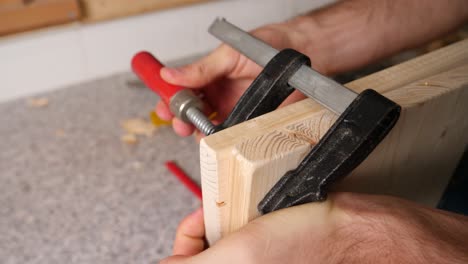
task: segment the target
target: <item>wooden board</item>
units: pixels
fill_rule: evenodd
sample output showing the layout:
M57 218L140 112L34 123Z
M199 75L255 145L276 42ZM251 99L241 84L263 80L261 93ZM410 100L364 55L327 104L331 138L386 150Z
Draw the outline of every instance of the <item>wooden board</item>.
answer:
M424 204L432 206L436 205L452 173L468 142L468 47L468 39L350 83L346 86L358 92L368 88L373 88L402 105L403 109L400 119L395 127L383 142L376 149L355 171L336 187L337 190L396 195ZM209 244L213 243L223 236L238 229L259 215L255 207L266 193L286 171L295 168L313 146L335 121L336 116L310 99L307 99L217 133L203 139L200 146L200 154L206 233Z
M86 21L94 21L110 19L126 16L138 14L150 11L170 8L185 5L209 1L211 0L137 0L139 1L131 0L81 0L84 14L82 18Z
M32 0L28 1L20 0L0 0L0 35L4 35L12 33L35 29L41 27L63 23L76 20L80 17L80 9L77 0Z

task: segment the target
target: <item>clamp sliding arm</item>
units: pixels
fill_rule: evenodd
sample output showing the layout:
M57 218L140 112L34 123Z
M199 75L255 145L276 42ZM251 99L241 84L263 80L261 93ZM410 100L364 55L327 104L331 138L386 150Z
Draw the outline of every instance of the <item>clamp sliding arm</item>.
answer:
M343 86L331 79L318 73L308 66L304 65L297 70L288 81L289 84L297 89L307 96L315 100L333 112L339 114L343 113L346 109L356 97L357 93ZM263 67L279 52L267 44L235 26L223 19L217 18L209 28L209 32L222 41L238 51L262 67Z

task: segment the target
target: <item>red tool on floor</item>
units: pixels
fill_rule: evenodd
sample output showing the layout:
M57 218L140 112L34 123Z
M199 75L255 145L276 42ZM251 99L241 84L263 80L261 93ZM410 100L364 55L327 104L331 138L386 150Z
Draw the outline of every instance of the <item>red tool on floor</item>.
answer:
M200 187L173 161L167 161L165 164L168 170L182 182L198 199L202 200L202 192Z

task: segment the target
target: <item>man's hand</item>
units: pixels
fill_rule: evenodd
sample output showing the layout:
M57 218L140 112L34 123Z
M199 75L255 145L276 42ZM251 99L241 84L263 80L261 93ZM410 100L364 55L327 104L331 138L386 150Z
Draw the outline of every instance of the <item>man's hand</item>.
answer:
M208 249L203 251L204 242L203 237L204 232L202 212L200 209L185 219L178 228L174 248L174 256L159 262L166 264L204 264L233 263L237 264L264 263L274 264L295 263L468 263L468 252L466 248L468 241L468 218L462 216L424 207L398 198L359 194L337 193L331 195L327 201L319 203L312 203L281 210L263 216L253 221L240 230L224 238Z
M447 33L466 22L468 18L468 1L464 0L441 1L433 0L349 0L340 1L336 4L278 24L267 25L252 32L252 34L278 49L293 48L305 54L311 58L313 68L325 75L340 73L358 68L405 49L416 47ZM208 56L190 65L177 69L163 68L160 74L167 82L195 89L204 93L207 103L218 113L217 122L223 121L244 91L260 71L260 67L227 46L222 45ZM173 127L178 134L184 136L190 135L194 131L194 127L174 118ZM155 109L162 119L169 120L173 118L167 106L160 102ZM302 99L302 95L296 92L282 105Z
M171 83L194 89L203 93L205 102L218 114L215 122L222 122L230 112L240 97L251 83L261 71L261 67L226 45L221 45L209 55L194 63L177 69L171 68L163 68L161 71L162 78ZM310 48L314 44L311 42L304 45L305 34L299 32L290 27L280 24L277 25L271 25L260 28L252 32L253 35L269 43L274 47L280 50L286 48L292 47L300 51L306 46ZM173 126L178 135L185 136L190 135L194 131L194 127L181 121L173 116L166 105L161 100L156 107L157 114L163 119L168 120L173 119ZM295 92L283 104L287 104L301 99L305 97L298 92ZM316 57L314 65L315 69L323 72L324 68L319 62L319 57L325 57L325 52Z

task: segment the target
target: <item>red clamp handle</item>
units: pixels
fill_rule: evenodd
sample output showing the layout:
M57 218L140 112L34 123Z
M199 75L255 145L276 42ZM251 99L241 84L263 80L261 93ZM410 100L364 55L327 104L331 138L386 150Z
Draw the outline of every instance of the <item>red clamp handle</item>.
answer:
M160 75L160 71L164 66L161 62L156 59L151 53L144 51L138 53L133 57L131 62L132 68L134 72L143 82L147 86L153 91L157 93L168 106L172 97L172 96L181 90L186 89L180 86L170 84L163 80Z

